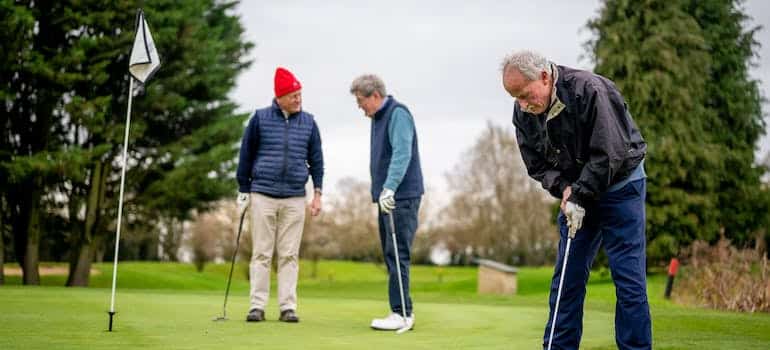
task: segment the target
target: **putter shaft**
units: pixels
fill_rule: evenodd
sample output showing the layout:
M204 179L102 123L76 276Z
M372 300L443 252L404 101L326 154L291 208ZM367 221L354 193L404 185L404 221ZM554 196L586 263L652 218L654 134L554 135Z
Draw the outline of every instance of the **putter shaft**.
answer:
M399 289L401 302L402 316L404 323L404 327L403 327L397 331L397 334L401 334L408 330L408 323L405 309L406 309L405 299L402 278L400 266L400 260L398 252L398 247L397 243L395 226L393 217L395 213L391 212L392 213L387 214L391 228L391 233L393 242L394 250L396 261L396 266L398 278Z
M239 249L239 245L242 228L247 208L244 208L241 214L240 219L236 241L236 245L232 255L230 271L228 277L223 305L222 316L214 318L213 321L223 321L227 320L226 312L226 308L234 267L235 260Z
M564 255L564 260L562 266L562 270L560 276L560 280L558 289L556 302L553 313L549 338L548 345L547 349L550 350L551 348L554 333L559 306L563 285L569 253L572 238L568 237Z

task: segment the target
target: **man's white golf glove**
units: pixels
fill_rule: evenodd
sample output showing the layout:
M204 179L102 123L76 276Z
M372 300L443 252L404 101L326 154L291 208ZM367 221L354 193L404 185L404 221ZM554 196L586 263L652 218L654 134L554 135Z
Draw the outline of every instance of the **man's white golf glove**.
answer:
M381 193L379 199L379 204L381 211L386 214L390 214L393 209L394 209L396 205L394 197L394 193L392 190L385 188Z
M239 213L241 213L248 207L249 203L249 194L247 193L239 193L237 199L237 204L239 211Z
M576 233L582 226L583 219L585 215L585 209L579 205L573 202L567 201L564 213L567 219L569 231L569 238L574 238Z

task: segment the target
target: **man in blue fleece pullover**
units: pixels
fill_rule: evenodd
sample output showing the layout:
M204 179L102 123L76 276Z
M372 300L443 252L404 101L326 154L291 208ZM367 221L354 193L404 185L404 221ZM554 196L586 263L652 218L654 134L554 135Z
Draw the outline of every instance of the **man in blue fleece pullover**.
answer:
M237 173L239 188L238 205L243 210L251 206L252 255L250 266L250 309L246 320L250 322L265 321L264 312L270 292L270 273L273 251L277 254L278 301L280 312L279 321L298 322L296 292L298 273L298 257L305 217L305 185L310 174L314 187L314 196L309 210L313 217L321 211L321 193L324 170L320 133L313 115L302 110L301 85L291 72L280 67L276 70L274 82L275 98L271 106L257 110L249 122L243 136Z
M418 224L418 214L421 198L424 192L417 137L413 118L408 108L387 94L383 81L375 75L362 75L353 81L350 91L355 97L358 105L371 120L370 168L371 178L371 193L373 202L379 203L380 210L378 216L380 240L389 275L388 291L391 313L384 318L372 320L371 328L383 330L395 330L407 326L410 330L414 325L414 317L409 289L410 250ZM390 236L389 214L394 219L398 247L394 247ZM405 305L402 306L396 264L400 265ZM398 249L398 261L396 261L395 249ZM401 315L405 309L406 319Z

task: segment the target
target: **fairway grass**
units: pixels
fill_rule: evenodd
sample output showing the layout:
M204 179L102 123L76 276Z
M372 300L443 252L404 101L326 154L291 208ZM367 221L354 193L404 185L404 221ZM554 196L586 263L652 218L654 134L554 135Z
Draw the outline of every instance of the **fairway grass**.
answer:
M371 318L384 316L388 313L384 267L368 263L334 262L319 262L314 277L311 263L303 262L299 290L299 325L279 322L274 290L266 312L267 322L247 324L244 320L248 306L248 284L245 278L245 266L238 265L228 306L229 321L212 323L212 318L221 314L224 286L228 265L209 265L203 273L195 272L191 265L123 262L119 269L114 333L107 332L111 271L110 264L95 264L102 273L92 277L91 288L67 288L55 286L63 283L63 276L44 276L42 286L18 286L18 277L8 276L8 285L0 286L0 349L390 349L539 349L547 316L547 292L552 268L522 268L519 275L519 294L510 297L476 295L476 270L472 268L443 268L420 266L414 267L413 278L416 325L414 330L401 335L368 329ZM652 276L649 283L655 349L770 349L770 314L742 314L683 307L661 299L664 276ZM582 349L614 349L614 287L605 275L594 274L589 285L585 311Z

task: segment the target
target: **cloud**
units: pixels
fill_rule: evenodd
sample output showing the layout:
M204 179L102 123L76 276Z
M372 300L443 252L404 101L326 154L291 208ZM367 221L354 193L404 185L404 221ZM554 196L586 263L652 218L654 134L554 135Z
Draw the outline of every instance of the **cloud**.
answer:
M446 190L444 176L460 159L462 153L472 145L489 120L496 124L509 125L514 101L501 89L499 63L505 54L517 48L527 48L539 51L558 63L579 68L590 68L590 63L579 60L585 52L582 45L591 35L584 27L589 18L596 17L599 1L567 1L545 2L519 1L385 1L374 2L344 1L322 2L300 0L296 1L244 1L238 6L248 39L258 45L252 53L256 63L240 77L232 96L245 112L268 105L272 97L272 80L275 67L281 65L290 68L303 84L303 104L305 109L316 115L322 133L326 163L325 193L334 193L334 185L339 179L350 176L368 181L369 124L348 92L350 82L361 73L376 73L383 78L390 93L410 107L416 119L427 186L442 192ZM768 68L770 40L765 29L758 38L764 44L761 66L751 72L763 80L765 93L770 79ZM768 4L754 0L746 4L759 22L767 26Z

